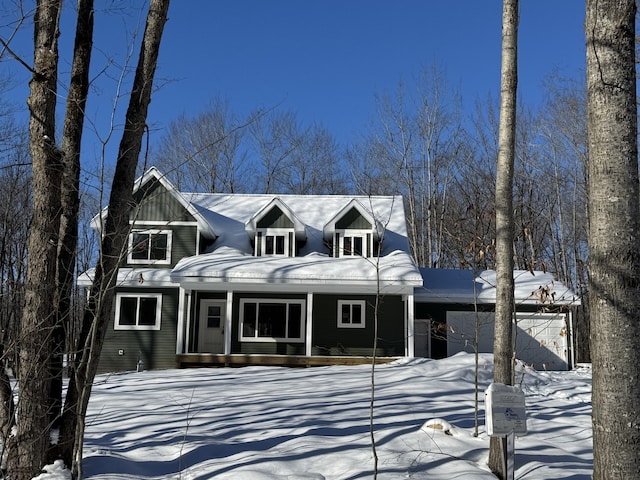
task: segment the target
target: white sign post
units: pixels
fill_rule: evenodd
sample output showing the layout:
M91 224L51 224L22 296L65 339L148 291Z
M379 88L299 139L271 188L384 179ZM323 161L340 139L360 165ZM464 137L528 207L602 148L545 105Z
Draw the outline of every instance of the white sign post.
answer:
M492 383L485 392L486 427L488 436L507 438L504 455L504 469L507 480L514 480L515 435L527 435L525 397L520 387Z

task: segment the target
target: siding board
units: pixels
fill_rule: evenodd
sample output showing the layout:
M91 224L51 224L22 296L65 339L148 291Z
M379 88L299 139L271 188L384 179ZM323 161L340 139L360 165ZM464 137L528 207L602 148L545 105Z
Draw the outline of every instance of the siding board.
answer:
M110 322L107 330L98 368L99 373L135 370L139 359L143 361L145 369L161 369L174 368L176 364L177 312L178 289L167 288L161 289L149 289L138 288L134 289L118 289L116 293L134 293L138 294L153 293L162 293L162 313L160 330L154 331L120 330L114 330L115 311L111 314ZM118 354L121 349L124 355Z

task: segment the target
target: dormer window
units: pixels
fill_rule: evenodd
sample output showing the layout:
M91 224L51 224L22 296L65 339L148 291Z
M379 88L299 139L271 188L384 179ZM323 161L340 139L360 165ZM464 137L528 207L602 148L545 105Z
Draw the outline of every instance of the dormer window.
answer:
M336 215L331 221L324 226L323 231L325 239L331 247L331 253L335 258L344 257L365 257L367 258L375 256L374 244L378 239L374 226L376 223L372 215L356 201L352 200L341 210Z
M306 228L284 202L278 198L274 199L258 211L245 225L245 229L252 238L255 256L272 256L295 257L297 248L306 241Z
M172 232L169 230L145 230L143 231L133 231L129 236L129 244L127 261L131 264L171 264L171 248Z
M294 247L294 238L293 229L278 229L269 228L257 230L256 241L255 252L256 256L295 256Z
M370 257L372 250L372 237L371 232L363 231L344 230L342 231L336 232L336 238L338 242L338 256L361 256Z

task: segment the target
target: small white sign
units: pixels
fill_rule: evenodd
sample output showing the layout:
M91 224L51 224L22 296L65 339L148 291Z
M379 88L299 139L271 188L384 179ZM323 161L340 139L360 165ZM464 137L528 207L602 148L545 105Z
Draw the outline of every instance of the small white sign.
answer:
M525 395L519 387L506 385L497 383L492 383L488 388L485 393L486 427L488 436L504 437L512 433L521 436L527 434L525 399Z

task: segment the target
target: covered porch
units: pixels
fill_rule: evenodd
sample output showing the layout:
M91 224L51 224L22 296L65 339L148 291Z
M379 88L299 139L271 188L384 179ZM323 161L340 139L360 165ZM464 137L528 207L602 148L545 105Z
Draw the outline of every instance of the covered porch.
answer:
M314 356L292 355L215 354L192 353L188 354L180 354L176 356L177 368L210 367L227 367L260 366L307 367L338 365L364 365L381 364L392 362L402 357L380 357L358 356Z

